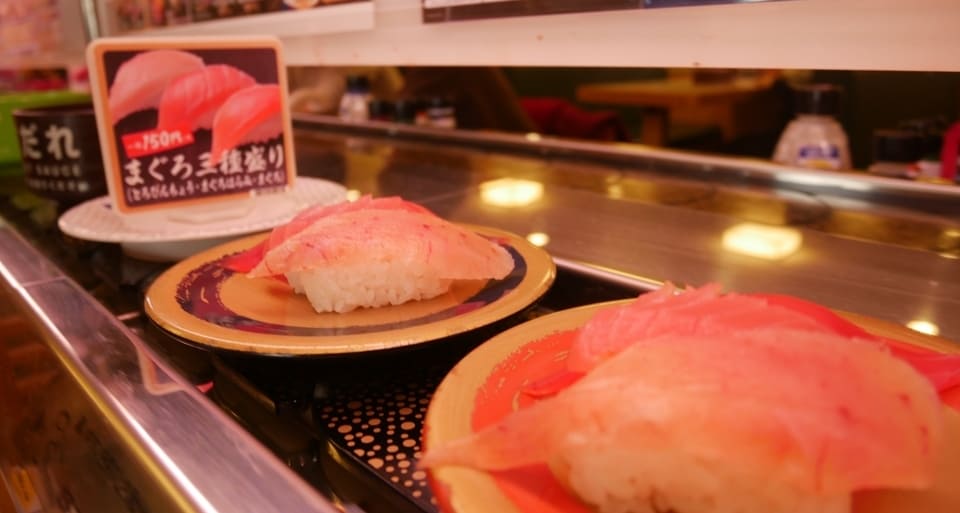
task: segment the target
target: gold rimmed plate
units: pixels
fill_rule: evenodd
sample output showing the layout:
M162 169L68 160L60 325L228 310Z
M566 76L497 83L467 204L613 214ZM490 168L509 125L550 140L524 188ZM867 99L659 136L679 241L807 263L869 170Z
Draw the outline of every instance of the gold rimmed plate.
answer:
M190 342L217 349L266 355L336 355L393 349L431 341L470 331L505 318L526 308L542 296L554 281L556 267L548 253L514 234L492 228L464 225L469 229L502 245L514 259L514 270L502 280L456 281L447 293L432 299L379 308L359 309L345 313L316 313L303 295L295 294L287 284L274 279L252 279L222 267L224 258L254 246L267 235L261 234L226 243L188 258L173 266L156 279L147 292L144 306L148 316L162 328Z
M449 372L433 396L424 423L423 446L426 451L463 437L495 423L513 411L523 408L538 400L522 392L527 385L564 371L566 354L579 329L602 308L624 305L632 299L591 305L563 311L537 318L500 333L471 352ZM496 472L488 472L456 467L445 467L428 471L428 479L440 509L446 513L592 513L589 509L567 491L543 464ZM955 440L946 448L939 476L946 476L946 482L938 481L931 492L885 492L859 499L857 513L920 511L940 511L943 504L960 505L960 491L950 476L960 470L960 454L960 440ZM960 347L944 339L921 334L902 326L858 315L840 313L846 318L872 333L910 345L945 353L959 353ZM960 416L952 411L950 421L960 432ZM905 502L923 507L901 509Z

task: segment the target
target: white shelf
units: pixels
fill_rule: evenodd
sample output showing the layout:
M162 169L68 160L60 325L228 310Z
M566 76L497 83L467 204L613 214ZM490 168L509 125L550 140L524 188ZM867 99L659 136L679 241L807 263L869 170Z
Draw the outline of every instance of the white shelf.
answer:
M933 71L960 71L960 0L797 0L654 9L644 9L423 24L420 0L375 0L371 3L353 3L308 10L250 16L139 32L130 35L218 35L273 34L283 39L288 63L298 65L430 65L704 67Z
M371 32L294 38L285 43L292 62L325 64L471 65L657 67L709 67L960 71L960 0L800 0L556 15L422 25L419 0L376 0L376 30Z

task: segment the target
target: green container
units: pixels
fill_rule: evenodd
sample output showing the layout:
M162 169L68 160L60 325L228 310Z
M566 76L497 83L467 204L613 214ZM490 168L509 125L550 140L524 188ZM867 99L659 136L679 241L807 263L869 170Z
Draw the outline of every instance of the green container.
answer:
M70 91L46 91L42 92L31 92L0 94L0 174L11 174L16 172L21 168L10 165L20 163L20 147L12 114L17 109L84 102L91 101L90 94Z

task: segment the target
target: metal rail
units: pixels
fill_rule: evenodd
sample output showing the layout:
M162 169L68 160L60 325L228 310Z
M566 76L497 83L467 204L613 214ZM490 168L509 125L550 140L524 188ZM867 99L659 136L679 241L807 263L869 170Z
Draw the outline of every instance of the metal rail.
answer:
M529 134L440 129L385 122L371 121L360 124L344 122L331 116L296 113L294 117L295 127L305 129L318 129L365 136L377 136L408 140L451 144L497 151L519 153L542 159L558 158L587 160L628 167L636 170L668 173L673 176L712 181L750 183L807 193L852 196L872 201L889 200L919 200L956 203L960 196L960 186L895 179L861 173L825 171L792 167L754 158L734 157L666 149L636 144L615 144L563 139L533 133Z
M38 386L21 386L27 381L0 387L0 405L11 407L0 416L0 472L31 476L45 511L69 511L74 505L81 511L265 512L269 511L334 512L334 507L188 383L169 370L140 339L77 284L62 274L54 265L7 226L0 225L0 272L8 300L33 324L33 336L26 338L9 329L0 340L0 369L46 369Z

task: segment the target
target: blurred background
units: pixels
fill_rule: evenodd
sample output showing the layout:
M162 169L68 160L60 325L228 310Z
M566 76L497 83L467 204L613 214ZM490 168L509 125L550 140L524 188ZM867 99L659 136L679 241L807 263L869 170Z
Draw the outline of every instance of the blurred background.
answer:
M643 114L648 109L665 110L670 122L657 142L666 147L732 155L770 158L785 126L795 115L794 86L819 83L835 84L842 92L837 118L848 133L854 168L865 169L873 162L873 132L928 124L932 129L942 131L950 121L960 119L960 73L827 70L747 70L743 69L524 67L475 68L328 68L292 67L290 74L294 110L336 115L341 95L347 90L347 76L358 75L368 76L372 97L392 101L405 98L445 96L456 99L458 129L535 132L563 137L599 141L644 142L644 121L653 122Z
M453 67L395 66L361 67L316 67L297 62L289 70L292 108L299 112L338 116L350 82L363 93L367 119L416 124L431 105L451 116L439 125L461 129L542 134L581 140L644 144L719 154L771 158L781 133L798 112L793 88L805 84L830 84L839 90L839 103L832 114L847 134L852 168L866 171L877 159L877 132L904 128L923 134L919 152L929 154L940 148L942 131L960 117L960 73L941 72L790 69L718 69L702 68L542 66ZM236 35L266 27L267 32L281 29L310 45L307 60L321 60L324 55L310 53L330 40L313 36L352 30L353 37L374 26L374 10L386 12L410 1L224 0L5 0L0 6L0 113L36 100L34 93L45 91L87 91L88 83L81 49L91 37L106 35L172 35L206 33ZM12 145L9 118L0 117L0 145ZM644 7L678 4L735 2L675 2L646 0ZM0 152L2 162L15 158L15 149ZM303 60L303 45L296 45L298 62ZM505 2L524 6L530 2Z

